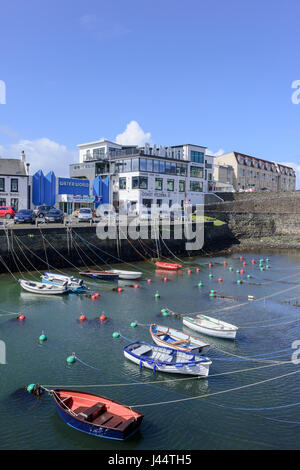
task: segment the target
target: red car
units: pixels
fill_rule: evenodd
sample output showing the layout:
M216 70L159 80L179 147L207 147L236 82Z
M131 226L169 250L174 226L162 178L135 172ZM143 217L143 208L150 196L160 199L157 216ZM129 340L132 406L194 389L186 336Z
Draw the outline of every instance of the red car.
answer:
M16 212L14 208L15 207L9 206L1 206L0 209L0 217L5 217L7 219L11 219L15 217Z

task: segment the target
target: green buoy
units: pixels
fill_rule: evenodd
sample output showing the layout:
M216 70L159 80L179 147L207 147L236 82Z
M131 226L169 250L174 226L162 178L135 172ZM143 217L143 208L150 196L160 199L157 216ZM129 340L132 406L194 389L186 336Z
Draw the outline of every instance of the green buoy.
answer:
M137 323L135 322L131 322L130 326L133 328L135 328L137 325Z
M163 312L162 310L162 315L165 317L169 316L168 315L168 313L165 309Z
M203 283L201 282L199 282L198 285L198 287L203 287Z
M237 284L242 284L243 281L239 279L238 281L237 279Z
M250 279L251 277L250 273L249 275L248 273L247 278Z
M42 342L46 341L47 340L47 336L43 333L42 333L39 338L39 341Z
M239 274L240 272L240 270L236 270L236 273Z
M213 274L210 273L209 276L209 278L213 278Z
M232 273L233 269L232 267L231 267L229 267L229 271L231 271Z
M76 362L75 356L73 355L68 357L67 358L66 360L68 364L72 364Z
M265 269L262 265L260 268L260 271L264 271Z
M160 298L160 294L157 292L156 292L154 297L156 298Z
M118 332L113 332L112 337L116 339L116 338L120 338L118 337L120 336Z

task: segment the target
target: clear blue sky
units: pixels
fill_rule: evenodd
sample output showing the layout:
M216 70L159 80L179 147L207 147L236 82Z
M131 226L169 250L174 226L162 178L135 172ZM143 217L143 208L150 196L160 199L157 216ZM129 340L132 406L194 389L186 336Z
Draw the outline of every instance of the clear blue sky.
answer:
M1 3L0 18L0 80L6 81L6 105L0 105L0 147L2 156L11 153L13 146L25 140L32 144L42 138L66 146L68 151L76 151L76 144L104 137L114 140L117 134L123 132L130 121L136 120L144 131L151 133L151 141L161 145L192 143L203 145L215 152L220 149L226 151L235 150L273 160L300 164L300 106L292 103L292 82L300 78L300 6L299 1L168 0L85 0L13 0Z

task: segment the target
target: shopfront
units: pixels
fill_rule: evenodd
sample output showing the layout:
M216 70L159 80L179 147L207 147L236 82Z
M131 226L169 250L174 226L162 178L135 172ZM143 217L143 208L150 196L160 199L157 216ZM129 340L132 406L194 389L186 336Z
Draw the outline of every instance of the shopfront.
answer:
M70 195L64 194L57 197L57 202L59 207L63 212L67 214L71 214L76 210L78 210L83 207L88 207L94 210L95 196L75 195Z
M90 196L90 185L89 180L84 179L64 178L59 177L57 180L57 187L56 204L64 213L68 214L72 214L74 210L78 210L82 207L88 207L94 209L95 196Z

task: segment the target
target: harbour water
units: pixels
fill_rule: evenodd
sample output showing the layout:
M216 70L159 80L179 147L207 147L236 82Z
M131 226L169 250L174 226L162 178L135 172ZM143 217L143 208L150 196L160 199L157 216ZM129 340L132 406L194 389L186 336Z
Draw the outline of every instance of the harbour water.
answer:
M6 345L6 364L0 364L0 449L100 449L119 450L166 449L175 450L210 449L300 449L300 421L299 410L300 366L291 362L293 341L300 340L300 256L269 253L243 253L245 274L241 275L235 272L243 267L238 254L227 257L201 257L184 260L193 267L190 275L185 268L177 273L156 272L151 262L135 263L135 269L144 272L138 288L132 287L135 281L118 281L124 290L120 293L112 289L119 284L87 280L91 293L100 292L100 297L96 301L85 295L40 296L24 292L10 275L0 275L0 338ZM154 322L182 330L182 317L175 315L162 317L161 310L164 306L179 314L195 312L204 313L240 326L235 342L193 334L212 344L207 354L212 361L209 377L204 379L177 375L168 375L141 369L124 358L123 347L131 341L141 340L151 342L148 325ZM23 389L30 383L38 383L47 386L68 386L106 396L131 406L144 414L144 420L140 429L129 441L121 442L91 437L68 427L58 416L52 399L47 393L38 400ZM74 352L84 363L67 364L65 359ZM259 259L270 257L270 269L259 270ZM16 319L16 311L25 314L26 318L23 322ZM43 331L48 339L42 344L37 340ZM22 277L39 280L37 274L27 273ZM123 337L114 340L112 333L118 331ZM209 297L210 288L217 291L217 297ZM82 312L88 320L82 323L78 319ZM103 313L108 321L100 322L98 317ZM263 300L249 301L248 294ZM131 322L137 322L137 328L130 327ZM238 285L237 280L242 278L244 283ZM133 268L115 265L125 270ZM204 287L197 287L201 280ZM155 292L161 295L155 300ZM252 266L251 259L257 262ZM147 278L153 281L148 285Z

